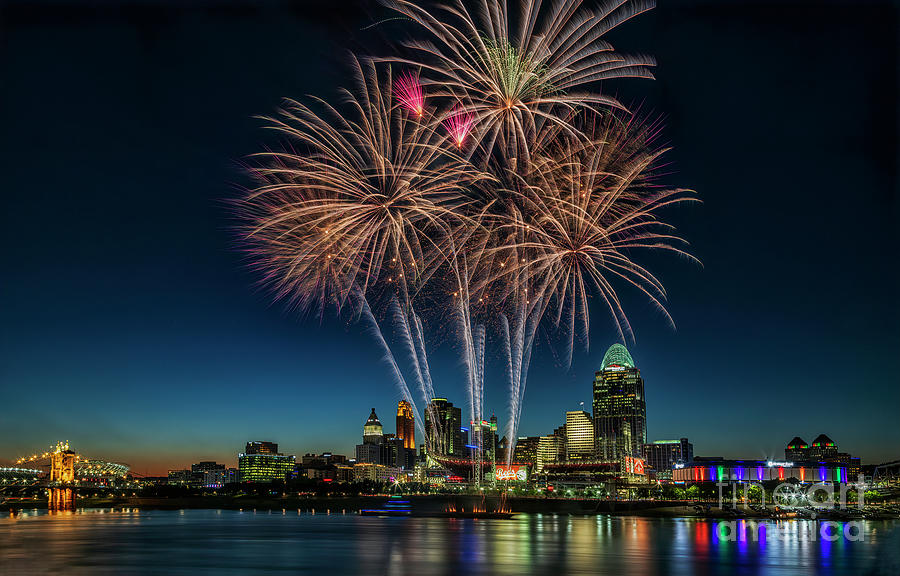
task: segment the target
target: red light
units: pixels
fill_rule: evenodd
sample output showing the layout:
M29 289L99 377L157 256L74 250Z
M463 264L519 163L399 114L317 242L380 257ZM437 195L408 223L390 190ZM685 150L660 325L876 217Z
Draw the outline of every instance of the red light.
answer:
M333 480L329 478L325 478L324 477L323 482L330 482Z

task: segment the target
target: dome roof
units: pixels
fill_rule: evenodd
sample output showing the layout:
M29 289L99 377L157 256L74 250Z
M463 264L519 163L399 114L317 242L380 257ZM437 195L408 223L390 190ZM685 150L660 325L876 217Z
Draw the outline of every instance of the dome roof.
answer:
M626 348L621 344L615 343L607 350L602 361L601 370L605 370L609 366L616 365L630 368L634 368L634 361Z
M800 437L795 437L788 443L787 448L790 449L808 448L808 444Z
M812 444L814 446L833 446L834 442L825 434L821 434L815 438Z

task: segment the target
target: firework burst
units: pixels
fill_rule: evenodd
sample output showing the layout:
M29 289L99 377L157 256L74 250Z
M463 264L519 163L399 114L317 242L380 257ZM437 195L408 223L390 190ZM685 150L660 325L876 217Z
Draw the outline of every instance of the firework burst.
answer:
M686 249L687 243L659 215L661 208L695 200L692 191L656 185L654 173L666 149L652 146L659 125L628 114L610 113L586 121L580 130L588 137L587 141L563 134L547 143L534 157L531 168L524 176L512 175L518 208L502 216L498 225L499 242L495 249L503 256L492 277L502 291L524 286L530 291L526 303L546 307L538 315L552 308L552 324L567 334L567 359L570 364L575 337L587 342L590 314L588 309L592 294L601 300L613 315L620 338L632 337L631 327L615 286L622 281L644 293L671 323L665 307L665 290L661 281L635 259L640 250L666 250L693 259Z
M387 2L396 12L418 24L428 38L407 42L410 58L390 58L416 66L426 74L437 88L434 95L461 101L472 115L476 140L487 158L497 151L501 159L515 163L519 157L527 161L530 155L530 145L543 124L549 122L571 132L573 126L565 119L574 110L599 106L621 106L614 98L584 89L588 84L619 77L653 78L650 69L655 63L652 58L618 53L602 37L610 30L654 6L648 1L610 0L593 9L583 7L580 0L559 0L545 5L535 1L516 2L520 12L511 14L506 0L485 0L474 10L461 0L457 0L432 12L409 0L396 0Z
M395 84L395 90L399 103L406 109L418 118L422 118L424 111L424 93L417 74L407 71L400 75Z
M443 137L435 132L435 123L409 122L392 103L390 69L380 75L373 64L356 60L357 91L343 91L350 114L345 117L335 108L320 101L325 113L318 113L305 103L287 101L279 116L267 119L270 126L288 141L284 149L258 155L261 166L253 170L261 185L243 201L243 212L247 217L247 236L256 265L279 298L294 299L302 308L316 303L321 310L327 303L343 304L357 287L367 294L377 285L393 286L406 301L434 268L463 200L465 188L480 177L478 172L442 145Z

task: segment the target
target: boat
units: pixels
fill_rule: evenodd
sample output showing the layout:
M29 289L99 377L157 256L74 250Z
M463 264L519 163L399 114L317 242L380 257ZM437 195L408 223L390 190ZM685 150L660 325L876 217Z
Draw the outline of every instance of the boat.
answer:
M382 508L370 509L361 509L358 515L365 516L383 516L406 517L411 515L411 506L409 500L404 500L399 496L392 496L385 504Z

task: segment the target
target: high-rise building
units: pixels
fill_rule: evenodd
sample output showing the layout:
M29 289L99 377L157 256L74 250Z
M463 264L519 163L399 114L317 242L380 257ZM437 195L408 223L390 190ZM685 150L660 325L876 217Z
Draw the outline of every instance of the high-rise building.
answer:
M633 359L625 347L617 343L609 348L604 356L600 370L596 372L593 387L593 416L596 457L606 460L615 460L627 456L640 456L642 444L646 444L646 408L644 392L644 384L639 371L634 365Z
M238 454L239 473L241 482L270 482L274 480L283 480L294 471L295 457L279 453L277 444L269 442L248 442L245 453Z
M444 398L434 398L425 411L425 425L433 444L429 449L439 456L465 457L465 440L463 434L461 409L454 406Z
M383 441L383 427L377 416L374 408L372 408L371 413L365 423L364 427L363 444L381 444Z
M594 433L594 424L590 416L587 412L580 410L566 412L566 456L567 460L589 460L593 459L595 450Z
M676 464L684 465L690 463L693 459L693 447L686 437L678 440L661 440L643 445L642 456L646 463L654 469L659 480L672 480L672 470Z
M553 434L542 436L539 439L535 464L535 472L541 472L546 465L564 461L566 458L566 428L563 426L556 429Z
M785 459L789 461L805 461L810 459L809 454L809 446L801 437L794 437L788 444L785 450Z
M821 434L815 438L810 447L808 453L810 459L814 460L829 461L834 460L838 453L838 449L835 443L825 434Z
M513 454L513 461L522 463L527 462L532 464L536 463L538 447L540 440L540 436L533 436L529 437L518 437Z
M415 451L415 420L411 404L405 400L400 400L398 404L396 420L396 438L403 440L403 448Z
M860 459L845 452L840 452L835 442L825 434L821 434L814 439L811 445L807 445L800 437L793 438L785 448L785 459L792 462L812 462L841 463L846 465L851 478L856 478L859 474L861 467Z

